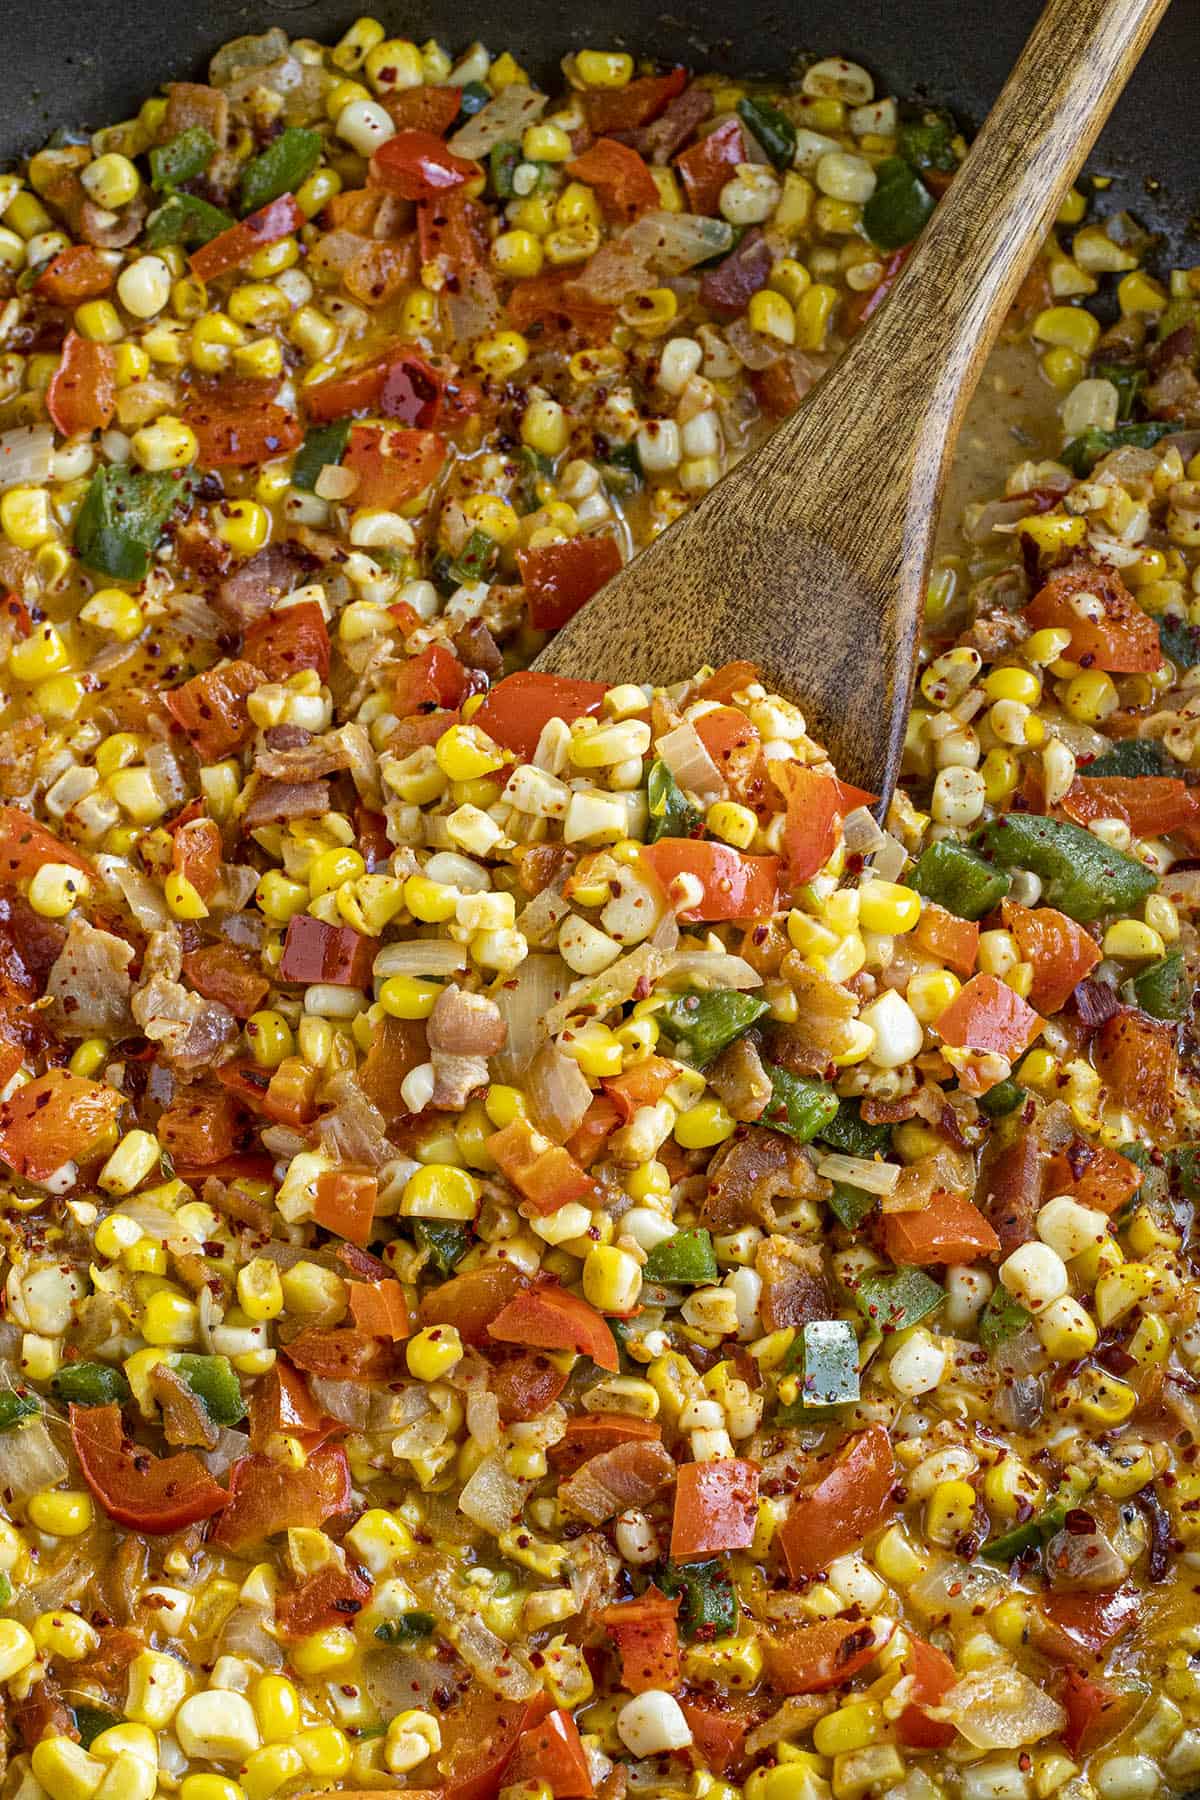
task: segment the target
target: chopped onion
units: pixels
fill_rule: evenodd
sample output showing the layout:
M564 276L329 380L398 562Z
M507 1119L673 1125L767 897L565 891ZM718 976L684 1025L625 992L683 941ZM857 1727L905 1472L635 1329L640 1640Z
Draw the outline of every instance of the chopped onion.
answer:
M476 1524L498 1537L516 1526L520 1520L529 1484L510 1474L505 1466L503 1456L497 1451L485 1457L463 1487L459 1497L459 1511Z
M565 964L556 956L535 954L527 957L508 980L494 992L494 997L507 1026L507 1038L503 1049L492 1058L492 1069L499 1082L511 1083L519 1081L548 1035L547 1015L568 984L569 977Z
M448 141L448 147L454 154L469 158L479 158L487 154L496 144L506 140L519 140L525 128L541 117L549 98L520 83L513 83L504 87L497 96L466 121Z
M781 361L785 354L785 347L781 340L756 331L744 316L736 319L726 329L725 334L727 341L744 367L756 371L760 371Z
M78 1552L71 1552L61 1564L34 1584L18 1586L6 1610L13 1618L30 1627L40 1614L57 1610L79 1602L88 1583L94 1576L94 1560Z
M487 269L473 269L456 286L445 290L443 296L449 315L452 336L463 344L494 329L501 315L501 301L494 281Z
M106 886L114 888L122 897L140 926L148 931L165 927L170 920L161 889L119 857L99 854L95 860L97 870Z
M344 1071L327 1083L323 1097L334 1102L334 1109L321 1117L315 1128L321 1147L337 1161L353 1167L377 1169L392 1161L397 1151L387 1137L384 1117L368 1098L353 1074Z
M980 1609L985 1609L1009 1583L1004 1573L981 1562L970 1564L950 1557L940 1562L914 1582L908 1593L913 1603L927 1617L943 1624L946 1618L965 1621L981 1615Z
M373 1396L368 1383L323 1377L311 1377L310 1386L314 1397L324 1412L341 1423L360 1430L367 1426Z
M667 986L696 983L709 988L746 989L762 986L762 975L740 956L721 952L684 950L676 953L666 979Z
M516 1656L511 1646L505 1644L476 1614L459 1617L448 1629L448 1634L461 1657L490 1691L509 1701L523 1701L542 1691L542 1684Z
M200 1452L201 1459L214 1477L220 1478L227 1474L233 1464L247 1454L249 1447L246 1435L230 1428L221 1427L216 1444L209 1450Z
M993 532L1012 532L1020 520L1029 514L1030 505L1027 497L1018 496L970 506L966 509L963 534L969 543L983 543Z
M845 816L843 823L843 836L847 852L865 857L873 853L886 842L885 834L872 814L866 807L858 807Z
M817 1162L817 1172L825 1178L846 1183L866 1191L882 1195L891 1194L900 1178L901 1172L899 1165L839 1154L827 1154Z
M530 1064L526 1079L527 1093L536 1124L553 1142L564 1143L579 1126L592 1101L592 1090L577 1061L555 1044L546 1043Z
M468 1394L465 1411L467 1428L471 1439L487 1452L495 1451L500 1441L500 1416L497 1396L489 1390L473 1390Z
M161 598L161 604L181 636L197 638L202 641L215 641L227 628L224 622L202 595L171 590Z
M219 1641L220 1654L254 1662L267 1669L282 1668L285 1658L284 1650L264 1628L262 1608L239 1604L229 1616L223 1628Z
M451 975L467 968L468 955L465 947L444 939L415 939L388 945L380 950L373 963L373 975L377 981L396 975L437 978Z
M725 793L725 783L716 765L692 723L685 721L658 739L656 752L680 788L691 792L706 807Z
M546 1030L552 1035L558 1032L574 1012L585 1011L601 1019L613 1008L634 998L640 989L647 993L669 970L672 960L647 942L619 959L597 977L587 976L573 983L564 996L550 1010L545 1019Z
M540 946L554 936L558 926L570 910L569 904L563 896L561 879L549 884L533 897L523 909L517 921L517 928L531 946Z
M583 268L575 284L586 296L601 303L615 303L653 284L652 278L677 275L731 248L733 240L733 228L721 220L686 214L648 213L604 244Z
M928 1708L930 1717L953 1724L969 1744L979 1749L1017 1749L1061 1732L1067 1721L1065 1709L1038 1684L1012 1666L992 1664L961 1679L946 1693L940 1706Z
M49 424L16 428L0 435L0 492L20 484L42 484L50 478L53 459L53 429Z
M908 855L903 845L890 833L885 833L882 843L873 855L872 872L881 879L894 882L898 880L908 860Z
M0 1488L8 1499L21 1506L34 1494L57 1485L68 1474L68 1464L54 1444L43 1418L36 1418L0 1434Z

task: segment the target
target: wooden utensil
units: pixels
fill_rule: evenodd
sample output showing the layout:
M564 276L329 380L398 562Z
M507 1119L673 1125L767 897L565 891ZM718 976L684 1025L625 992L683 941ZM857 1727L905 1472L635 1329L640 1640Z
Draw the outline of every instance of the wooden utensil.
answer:
M931 544L946 467L963 411L1017 288L1168 0L1050 0L970 153L913 250L891 296L815 391L773 435L619 574L555 638L533 665L540 670L606 681L678 681L702 666L745 657L761 666L768 686L795 699L845 778L887 797L895 781L904 735Z

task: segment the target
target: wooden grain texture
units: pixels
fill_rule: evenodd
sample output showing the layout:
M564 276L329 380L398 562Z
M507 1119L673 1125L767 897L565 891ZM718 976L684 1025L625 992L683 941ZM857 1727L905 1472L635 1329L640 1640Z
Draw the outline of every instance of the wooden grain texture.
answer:
M538 657L537 668L605 681L682 679L702 665L746 657L760 664L769 686L796 700L846 778L887 796L896 780L911 689L930 549L947 464L967 401L1023 275L1168 0L1050 0L968 157L922 234L890 298L796 413L593 599Z

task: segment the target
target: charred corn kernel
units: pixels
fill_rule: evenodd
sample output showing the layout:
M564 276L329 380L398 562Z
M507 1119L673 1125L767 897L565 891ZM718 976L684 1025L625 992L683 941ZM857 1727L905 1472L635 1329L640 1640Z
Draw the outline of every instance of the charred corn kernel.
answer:
M141 1326L142 1335L147 1344L168 1347L186 1347L194 1342L198 1334L199 1308L183 1294L167 1289L162 1289L150 1295L143 1310Z
M134 1192L159 1166L161 1150L157 1137L147 1131L136 1129L127 1132L105 1163L98 1178L98 1185L107 1193L125 1195Z
M208 908L192 882L180 872L173 871L164 879L164 896L172 916L182 920L197 920L208 916Z
M1118 691L1110 675L1100 669L1088 669L1077 675L1067 683L1062 696L1063 705L1069 716L1081 724L1098 725L1116 710L1120 703Z
M132 458L140 467L149 472L163 472L188 466L196 460L200 449L195 435L182 419L163 414L157 420L134 433L130 446Z
M969 1535L974 1521L977 1498L974 1490L967 1481L953 1480L939 1483L930 1497L925 1514L925 1532L930 1541L946 1548L951 1548L961 1539Z
M802 294L795 306L796 324L795 344L800 349L814 352L823 349L830 321L837 304L838 294L835 288L825 283L815 283Z
M383 982L379 991L379 1002L390 1016L400 1019L419 1020L430 1016L443 989L439 983L408 976L392 976Z
M299 1694L294 1684L285 1677L268 1673L260 1677L251 1690L250 1697L261 1736L266 1743L284 1742L298 1734L301 1728L302 1714Z
M504 380L517 373L529 358L529 342L519 331L503 330L481 340L474 346L473 359L476 367L497 379Z
M859 922L864 929L887 935L899 935L912 931L919 922L921 907L920 897L914 890L892 882L870 877L859 883Z
M684 1149L699 1149L712 1147L725 1141L735 1133L737 1124L722 1102L714 1097L702 1100L677 1117L674 1128L675 1141Z
M57 527L51 510L49 493L45 489L18 484L0 495L0 530L12 545L21 550L34 550L57 537ZM39 653L40 644L61 645L61 639L52 624L37 626L29 637L14 644L9 656L9 668L21 680L40 680L66 666L65 652L47 657ZM18 668L29 668L30 674L18 674Z
M574 61L575 70L583 84L590 88L621 88L627 86L632 77L634 65L632 56L626 52L582 50L576 53Z
M752 842L758 825L757 818L750 808L731 801L719 801L709 807L706 817L706 828L712 835L740 849L747 849Z
M532 278L540 273L544 258L541 240L532 231L525 229L512 229L502 233L493 241L491 253L493 261L501 273L514 280Z
M28 896L30 904L41 917L57 919L64 917L74 906L87 898L91 887L90 879L74 866L63 863L43 863L30 881Z
M783 293L773 288L764 288L751 297L747 311L749 323L755 331L789 345L795 343L797 319L795 311Z
M1165 952L1165 944L1160 934L1149 925L1136 920L1126 919L1117 922L1108 928L1103 939L1104 956L1124 960L1149 960L1161 958Z
M79 617L85 623L114 637L120 642L129 642L138 636L143 628L144 620L141 606L134 596L120 589L107 588L98 590L80 609Z
M309 893L314 898L340 887L343 882L356 880L365 873L366 867L364 859L358 851L346 846L339 846L317 854L308 870Z
M1135 270L1123 276L1117 285L1118 302L1123 317L1142 313L1156 314L1164 310L1168 303L1168 295L1161 285L1143 272Z
M85 1490L46 1490L31 1496L27 1506L27 1515L31 1524L37 1529L57 1537L77 1537L90 1529L94 1515L91 1497Z
M271 923L283 925L297 913L305 909L311 895L307 885L291 879L278 870L268 870L259 881L255 897L260 909Z
M822 1756L838 1756L862 1749L876 1741L883 1727L882 1711L878 1703L863 1700L845 1703L835 1711L818 1720L813 1729L813 1745Z
M74 324L80 335L94 342L110 344L118 342L125 332L115 307L108 300L98 299L85 302L75 309Z
M1090 357L1094 351L1100 335L1101 328L1098 320L1084 308L1072 306L1058 306L1044 310L1035 317L1031 329L1032 337L1049 346L1069 349L1083 359Z
M462 1360L464 1348L457 1328L451 1325L435 1325L424 1328L409 1339L406 1348L406 1360L409 1373L419 1380L430 1382L438 1381Z
M641 1266L632 1255L611 1245L597 1245L587 1252L583 1269L583 1289L588 1302L600 1311L626 1315L634 1309L642 1286Z
M239 556L248 557L265 544L270 533L270 516L264 507L251 500L227 500L214 510L212 525L217 536Z
M249 1318L257 1322L277 1318L284 1308L284 1294L278 1269L267 1258L253 1258L238 1271L237 1288L239 1303Z

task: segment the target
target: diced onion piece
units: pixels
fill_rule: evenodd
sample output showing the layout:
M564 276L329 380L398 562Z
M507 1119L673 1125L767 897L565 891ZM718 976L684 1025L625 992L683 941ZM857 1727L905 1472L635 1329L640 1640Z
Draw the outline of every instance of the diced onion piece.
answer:
M828 1179L846 1183L866 1191L882 1195L890 1194L898 1183L901 1172L899 1165L839 1154L827 1154L817 1164L818 1173Z
M523 83L511 83L503 88L499 94L464 123L448 141L448 148L456 155L468 158L482 158L499 142L520 139L525 129L540 117L547 103L547 95L536 93Z
M54 437L53 428L47 424L18 427L0 435L0 493L15 485L44 483L51 477Z

